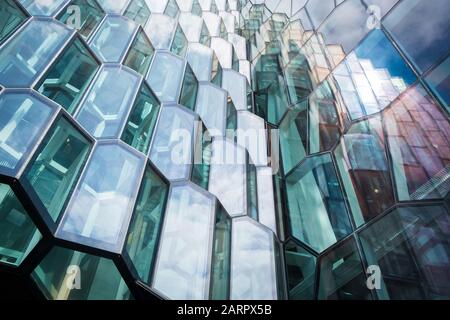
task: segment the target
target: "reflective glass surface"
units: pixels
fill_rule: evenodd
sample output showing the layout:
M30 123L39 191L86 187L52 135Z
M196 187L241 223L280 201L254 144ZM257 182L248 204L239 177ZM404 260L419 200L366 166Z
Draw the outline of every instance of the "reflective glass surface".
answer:
M26 9L30 14L35 15L43 15L50 16L54 14L57 9L61 8L61 7L69 2L69 0L19 0L19 1Z
M28 215L22 204L13 191L10 186L0 183L0 264L19 266L41 238L41 236L39 232Z
M80 12L80 18L79 25L75 25L78 29L78 31L85 39L89 37L92 33L98 26L102 20L104 14L102 9L95 0L72 0L69 6L59 14L58 19L59 20L67 25L72 26L77 22L78 22L74 15L77 11L76 7L70 7L76 5Z
M53 221L56 221L73 190L83 167L89 155L92 143L84 136L67 120L63 117L61 117L42 142L41 147L31 165L26 172L26 178L29 182L48 211Z
M9 35L26 19L26 15L23 11L19 9L18 5L12 0L5 0L0 3L0 44Z
M96 147L85 171L71 199L57 233L58 237L86 244L95 247L120 253L126 234L127 226L131 216L144 165L144 159L136 155L123 146L115 144L101 144Z
M434 93L442 104L447 110L450 114L450 57L447 57L447 59L434 69L431 73L426 76L425 80Z
M299 240L306 243L318 252L322 251L346 236L352 231L344 199L332 160L329 154L309 158L286 177L286 186L288 201L290 227L293 236Z
M0 83L6 87L29 87L33 82L39 73L41 73L64 43L70 37L70 30L66 28L61 24L46 20L33 20L22 29L19 34L12 39L0 52Z
M154 49L152 45L143 31L139 30L134 41L126 58L124 64L138 72L144 76L146 75L150 66L154 53Z
M108 16L102 23L99 29L96 33L90 44L92 49L99 57L104 62L120 62L123 57L136 30L136 25L129 20L118 16Z
M54 300L128 300L132 297L128 288L114 264L111 260L88 254L59 247L53 247L32 273L32 277L47 298Z
M158 124L156 130L150 154L150 159L169 180L185 179L189 178L193 154L194 124L195 119L194 115L186 111L181 107L172 105L170 106L163 106Z
M276 270L274 262L275 249L274 247L275 243L272 233L256 224L251 220L247 218L242 218L233 220L232 231L231 279L231 299L236 300L271 300L277 298L277 293Z
M118 14L122 12L125 6L130 1L128 0L97 0L101 5L106 12L109 13L116 13Z
M79 123L96 138L117 138L120 134L124 122L135 98L136 93L139 89L139 79L137 75L121 67L109 66L105 66L100 72L91 87L76 116Z
M197 112L207 128L211 136L225 136L225 126L227 103L227 92L209 83L200 83L198 90L198 94L196 106L196 112Z
M153 287L171 299L187 299L192 300L207 299L209 294L211 250L213 242L215 200L190 185L172 187L168 202L160 243L159 253L154 276Z
M160 231L164 216L165 203L167 199L168 187L165 183L153 170L150 166L147 166L142 184L141 185L135 208L128 232L125 249L139 275L140 279L146 283L150 284Z
M65 108L68 112L73 113L79 101L84 94L87 88L99 67L97 62L89 52L82 42L77 38L55 63L41 81L36 88L37 91L53 100Z
M156 52L151 68L147 77L150 86L155 93L162 102L175 102L178 100L178 96L182 80L184 63L182 59L168 53L162 52ZM172 77L166 77L169 73Z
M193 110L195 109L198 90L198 85L199 87L198 81L189 64L186 64L186 67L180 95L179 103L184 106L188 107L189 109Z
M156 49L162 49L169 50L171 45L172 37L175 31L176 25L176 21L168 16L160 14L151 14L150 18L145 27L145 31L149 36L151 42ZM160 26L164 26L163 28Z
M36 96L21 92L22 93L3 93L0 97L0 169L5 168L11 170L16 170L35 146L37 141L42 134L49 121L54 109L42 101L37 99Z
M294 300L313 300L315 297L315 289L316 257L297 244L291 241L286 245L285 252L286 265L288 281L289 299Z

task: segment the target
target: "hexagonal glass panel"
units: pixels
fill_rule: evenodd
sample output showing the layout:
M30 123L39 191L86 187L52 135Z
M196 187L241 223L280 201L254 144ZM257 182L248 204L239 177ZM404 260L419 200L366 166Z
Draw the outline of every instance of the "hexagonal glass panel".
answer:
M122 246L125 240L126 234L145 165L144 158L127 148L121 144L103 143L97 145L86 169L70 201L57 232L57 237L114 252L121 252Z
M285 246L286 271L287 273L289 297L290 300L313 300L315 297L315 290L316 260L317 260L315 256L291 240Z
M128 288L114 264L112 260L60 247L54 247L40 263L32 273L32 277L47 299L58 300L130 300L132 297Z
M399 208L382 218L360 233L363 249L368 261L368 265L376 265L380 267L382 278L380 282L380 289L375 291L379 298L385 300L389 299L400 300L449 299L450 295L449 281L450 267L450 261L449 240L450 232L447 227L450 223L449 211L440 206L419 206L417 207L405 207Z
M198 90L198 85L199 87L198 81L193 72L189 64L186 64L186 67L183 81L180 96L179 103L184 106L188 107L189 109L193 110L195 109Z
M193 161L194 127L196 119L194 115L186 111L181 107L174 105L164 105L161 111L160 119L157 126L150 154L150 159L166 177L171 180L189 179L191 166Z
M215 222L215 214L216 200L192 185L179 185L172 187L169 197L164 224L161 236L153 283L153 287L171 299L185 299L196 300L207 299L209 295L211 252L213 241L213 234Z
M213 53L211 49L207 47L197 43L190 43L186 54L186 58L189 64L192 68L196 76L199 81L210 81L211 77L211 68Z
M154 49L152 45L143 31L140 28L124 62L124 65L128 66L142 75L146 76L150 66L154 53Z
M162 103L163 102L174 102L178 101L178 97L183 75L184 67L184 61L178 57L169 53L163 52L156 52L151 68L147 77L150 86ZM172 75L169 77L166 75Z
M71 27L75 27L82 36L87 39L98 26L101 22L103 18L104 14L102 9L95 0L72 0L69 6L59 14L58 19L60 21ZM78 9L80 14L79 16L80 20L78 22L77 17L73 15L78 13Z
M50 0L52 1L44 0L18 0L26 9L30 14L35 15L40 15L51 16L59 9L65 5L71 0Z
M276 300L278 296L276 266L275 241L272 232L260 226L259 224L248 218L233 219L232 232L231 274L231 299L236 300Z
M141 185L135 208L127 237L125 249L127 254L136 270L141 280L146 283L150 284L160 231L164 217L164 212L169 187L154 171L148 164L146 169L143 181Z
M371 293L367 286L365 271L356 244L355 239L352 237L321 257L319 261L320 267L320 274L318 299L323 300L372 300Z
M414 200L435 199L444 198L450 190L449 180L450 176L450 125L449 120L442 110L421 85L417 85L406 92L387 109L383 113L390 154L392 162L398 198L403 201Z
M207 128L209 132L210 136L225 136L226 124L227 100L228 96L227 92L212 84L208 83L200 83L198 91L198 94L196 106L196 111L199 115Z
M190 43L198 43L200 39L201 32L203 24L203 19L200 17L198 17L189 13L181 13L179 17L179 24L183 30L187 39Z
M307 108L308 106L307 101L296 106L288 112L284 119L281 123L279 128L280 140L280 149L282 157L283 167L284 174L287 174L295 167L306 157L308 121L307 119L308 113Z
M9 185L0 183L0 263L8 265L19 266L26 257L39 241L41 237L41 235L35 226L18 198Z
M232 67L232 61L233 49L232 44L225 40L220 38L213 37L211 40L211 48L213 49L219 60L221 65L226 69L231 69Z
M131 21L120 16L108 16L102 23L102 24L90 43L92 49L99 57L104 62L120 62L125 54L137 28L136 24Z
M376 29L370 33L358 47L346 57L345 61L332 73L337 81L340 88L350 116L353 120L376 113L384 109L413 83L415 82L416 77L386 36L383 31Z
M80 99L81 99L99 67L98 63L89 52L80 39L76 38L72 44L66 48L65 52L60 56L40 82L35 88L41 93L64 107L68 112L73 113Z
M61 117L43 140L40 147L30 165L25 172L25 176L48 211L48 212L55 223L73 190L78 179L92 147L92 143L64 117Z
M24 12L20 10L17 4L12 0L5 0L0 3L0 44L4 40L27 18Z
M211 275L211 287L210 298L214 300L224 300L229 299L230 268L231 260L231 233L232 221L223 207L220 204L216 214L216 221L215 225L213 251Z
M291 232L294 237L299 240L306 243L315 250L319 252L324 250L349 234L352 230L343 194L334 167L330 154L325 154L307 159L286 177L286 186L288 202L288 211Z
M188 45L188 41L180 25L178 25L175 32L170 51L182 57L184 57L186 53Z
M49 63L58 51L68 39L71 33L70 30L63 25L49 20L39 20L35 19L28 24L9 42L2 49L0 53L0 83L6 87L30 87L35 79L44 69Z
M145 0L132 0L126 10L124 14L124 16L125 16L136 22L144 27L146 23L150 16L150 11L147 5Z
M233 217L247 214L247 188L246 157L246 153L245 149L237 145L230 140L226 139L214 139L211 146L211 162L209 182L209 191L217 197L223 205L227 212Z
M139 88L140 79L138 75L120 66L105 66L100 72L91 87L76 116L76 118L81 125L96 138L116 138L120 136L123 125L132 105Z
M247 103L247 82L246 77L237 72L233 70L223 70L222 84L222 88L229 92L229 94L232 99L237 110L248 110Z
M336 148L335 153L338 168L342 177L343 183L356 225L360 226L390 208L394 203L394 197L388 162L385 151L385 137L383 131L381 120L379 117L373 117L368 120L356 123L349 129L341 141L341 144Z
M267 137L266 125L265 120L248 111L238 112L238 125L237 140L238 144L247 149L249 153L252 164L259 166L267 166L268 162L267 153L268 155Z
M154 130L158 117L160 109L160 104L158 100L151 90L150 90L145 82L143 82L134 105L128 118L127 123L121 137L122 140L142 153L147 154L149 149Z
M152 14L144 29L150 40L156 49L165 50L169 50L171 45L172 38L175 31L177 21L168 16L160 14Z
M28 155L35 146L50 120L56 108L47 104L33 95L21 91L19 92L4 92L0 97L0 170L3 168L11 172L19 168Z

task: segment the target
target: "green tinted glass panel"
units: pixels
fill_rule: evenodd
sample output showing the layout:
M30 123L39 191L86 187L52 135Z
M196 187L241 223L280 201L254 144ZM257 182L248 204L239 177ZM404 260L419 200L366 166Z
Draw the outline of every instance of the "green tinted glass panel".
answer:
M205 127L201 126L199 127L203 130L198 130L198 135L196 139L195 152L195 157L192 172L192 182L193 182L208 191L209 179L211 167L211 159L212 153L211 138L208 132Z
M143 84L139 94L128 119L127 124L121 138L126 143L145 154L147 154L150 144L160 108L160 104L158 100L146 84Z
M154 259L163 218L163 212L168 191L168 187L156 173L148 165L139 193L137 202L127 238L126 247L126 251L143 282L150 283Z
M48 299L59 300L128 300L132 297L128 288L114 264L111 260L59 247L54 247L41 262L33 272L32 277L38 286Z
M144 76L147 74L154 53L154 49L152 45L146 36L144 32L140 29L135 39L125 60L124 64L138 72Z
M319 300L371 300L372 298L370 291L367 286L365 271L362 264L354 238L338 246L321 258L320 263Z
M256 172L256 168L253 164L248 164L247 167L247 214L252 218L257 221L258 221L258 204L257 199L258 195L257 190Z
M78 32L85 38L88 38L100 23L103 18L104 14L103 10L99 6L95 0L73 0L70 6L65 10L63 10L58 18L61 22L78 28ZM74 14L78 12L76 8L79 8L80 17L80 21L76 21ZM76 24L79 22L78 27Z
M143 26L145 26L145 25L147 21L150 16L150 11L144 0L132 0L130 4L126 10L124 14L127 17L135 21Z
M73 113L79 101L83 95L99 67L96 61L79 39L76 39L51 68L47 74L37 87L37 91L53 100L65 108L68 112Z
M9 35L26 19L26 15L19 9L16 3L12 0L4 0L0 2L0 43Z
M219 207L216 218L214 242L212 263L211 290L210 294L212 300L225 300L229 298L230 263L231 249L231 220L227 215L222 207Z
M288 281L288 285L289 299L294 300L310 300L314 299L315 272L316 266L316 257L303 248L292 242L287 243L285 249L286 269Z
M179 8L175 0L169 0L169 1L166 8L164 12L164 14L173 18L174 18L178 15L179 9Z
M196 101L198 90L198 82L189 64L186 65L186 70L185 74L179 103L184 106L188 107L189 109L194 110L195 108Z
M31 184L53 220L56 221L65 204L73 190L74 186L80 175L89 154L91 147L91 143L75 128L63 117L57 123L48 134L42 143L42 148L35 159L32 163L31 167L27 169L26 178Z
M182 57L184 57L186 53L188 45L188 42L186 37L181 27L178 25L176 30L170 51Z
M10 264L18 266L39 241L41 237L39 232L29 217L19 200L14 193L10 186L4 184L0 184L0 263Z

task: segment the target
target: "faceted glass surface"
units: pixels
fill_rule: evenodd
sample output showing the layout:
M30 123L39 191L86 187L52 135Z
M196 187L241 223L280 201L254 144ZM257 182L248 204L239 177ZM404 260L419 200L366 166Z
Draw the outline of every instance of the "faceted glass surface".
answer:
M25 159L26 155L29 154L42 134L50 119L55 109L34 96L23 92L19 93L3 93L0 97L0 169L5 168L11 170L9 171L18 169Z
M146 76L152 60L154 53L154 49L144 32L140 29L137 34L135 39L125 60L124 65L128 66L142 75Z
M63 208L72 192L84 166L91 149L91 142L83 135L67 120L63 117L61 117L42 142L41 147L31 165L26 172L26 178L31 185L46 208L52 219L56 222Z
M66 28L61 24L47 20L33 20L22 29L0 52L0 84L6 87L29 87L37 77L50 62L52 58L68 39L70 35L70 30Z
M0 264L19 266L41 238L41 235L35 226L18 198L9 186L0 182Z
M225 136L227 104L227 92L209 83L201 84L199 86L196 107L196 112L197 112L207 128L211 136Z
M447 110L450 114L450 57L447 57L447 59L434 69L431 73L426 76L425 80L426 82L443 105Z
M120 62L125 54L128 47L136 30L136 25L129 20L119 16L108 16L103 22L99 29L96 33L90 44L92 49L99 57L104 62Z
M179 185L172 187L169 197L163 229L161 235L160 246L154 274L153 287L171 299L188 299L192 300L207 299L209 295L210 267L210 257L213 240L215 201L211 196L206 195L190 185Z
M69 113L73 113L79 101L85 92L99 67L97 62L92 56L82 42L77 38L51 68L46 75L40 82L36 88L37 91L51 99L65 108Z
M26 18L25 13L21 11L16 3L12 0L5 0L0 3L0 43L8 37Z
M164 181L156 174L150 166L147 166L142 184L141 185L135 208L128 232L125 249L139 275L140 279L146 283L150 284L157 247L159 241L160 231L164 218L165 203L167 199L168 187Z
M286 179L286 186L288 201L290 227L293 236L299 240L306 243L314 249L319 252L324 250L346 236L352 231L342 191L329 153L323 155L309 158L293 171Z
M136 93L139 89L139 83L140 79L137 75L122 67L110 66L105 66L100 72L91 87L76 116L76 118L81 125L96 138L116 138L120 136L121 129L135 98Z
M198 90L199 85L198 81L188 63L186 67L184 78L181 90L179 103L184 106L188 107L189 109L193 110L195 109Z
M79 27L78 31L86 40L98 26L102 20L104 14L102 9L95 0L72 0L69 7L65 10L62 11L59 15L58 20L70 26L74 25L78 28ZM80 23L78 27L75 23L78 22L74 16L78 9L79 7L80 15ZM78 6L76 7L70 7L72 6Z
M35 15L41 15L50 16L54 14L56 10L57 10L69 2L69 0L50 0L52 1L44 0L19 0L19 1L26 9L30 14Z
M153 93L144 82L143 83L129 117L121 138L122 140L142 153L147 154L149 149L154 130L158 117L160 109L160 103Z
M119 144L102 143L96 147L84 173L73 195L64 215L57 232L58 237L115 252L120 252L126 236L126 231L133 209L141 178L144 165L144 158L135 154L128 149Z
M315 297L315 286L316 257L300 246L291 241L286 245L285 249L286 265L288 281L289 299L294 300L313 300Z
M123 15L143 26L145 26L145 25L148 20L150 16L150 11L147 5L145 0L132 0Z
M186 53L188 45L188 41L181 27L178 25L175 32L170 51L182 57L184 57Z
M128 288L114 264L111 260L88 254L59 247L54 247L40 263L32 273L32 278L48 299L57 300L128 300L132 297Z

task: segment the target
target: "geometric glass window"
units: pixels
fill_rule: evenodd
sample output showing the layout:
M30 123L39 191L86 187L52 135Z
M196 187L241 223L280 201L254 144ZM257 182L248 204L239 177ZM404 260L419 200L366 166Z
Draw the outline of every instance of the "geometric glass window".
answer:
M124 13L124 17L125 16L134 21L142 26L146 26L145 25L150 16L150 11L145 1L146 0L132 0L130 4Z
M417 207L401 207L385 216L360 233L360 237L369 265L376 265L380 267L382 276L380 289L375 291L380 299L403 299L407 300L440 299L450 299L450 228L449 230L450 220L449 214L445 208L440 206L421 206Z
M294 300L310 300L314 299L315 283L316 257L292 241L286 244L285 248L286 268L288 279L289 299Z
M186 64L186 68L179 101L180 104L187 107L191 110L194 110L196 102L198 89L198 82L189 64Z
M124 65L128 66L142 75L146 76L152 60L153 56L155 50L144 32L140 28L139 30L126 58L125 57Z
M288 199L289 217L292 235L297 239L306 243L316 251L321 252L349 234L352 230L347 211L343 194L329 153L323 155L309 158L300 166L295 169L286 179L286 186Z
M139 88L139 78L137 74L125 67L105 65L90 88L86 98L81 105L77 114L76 118L81 125L96 138L116 138L120 136L120 131L133 103L133 100Z
M25 155L31 152L37 141L48 123L53 112L53 108L38 99L33 95L25 93L6 93L0 96L0 167L9 169L8 171L15 171L25 159Z
M153 134L154 129L158 118L160 108L160 104L157 98L149 88L144 81L130 114L121 138L126 143L145 154L147 154Z
M448 58L444 61L431 72L426 76L425 80L433 92L438 98L442 104L447 110L450 114L450 57L446 57Z
M132 298L128 288L112 260L60 247L54 247L40 263L32 273L32 277L47 299L60 300L128 300Z
M173 41L171 47L171 52L181 57L184 57L186 53L188 45L188 41L180 25L178 25L175 33Z
M33 82L38 74L41 73L71 34L70 30L62 24L46 20L33 20L28 24L14 37L6 45L0 52L0 84L6 87L29 87Z
M165 204L168 192L168 186L153 170L150 166L147 166L145 174L136 203L135 209L128 233L126 243L126 252L130 258L141 280L148 284L151 284L151 277L157 249L157 246L164 215Z
M56 221L74 188L89 154L91 147L91 143L67 120L62 116L54 127L49 132L43 142L40 150L25 174L26 178L31 185L46 208L52 219Z
M36 87L36 90L64 107L69 113L73 113L79 101L85 92L95 74L98 69L98 64L79 38L77 38L67 49L52 67Z
M78 32L83 36L86 40L97 27L103 19L104 13L95 0L72 0L67 10L63 10L58 17L58 20L65 24L79 28ZM74 8L79 8L80 12L80 18L79 25L76 25L77 22L74 16L75 12L72 6L77 6Z
M0 183L0 263L9 264L17 266L22 262L37 243L40 240L41 236L19 200L12 190L8 185Z
M41 1L31 0L19 0L19 1L26 9L30 14L38 16L38 15L51 16L60 8L69 2L69 0L57 0L45 1L39 0Z
M20 10L16 3L12 0L4 0L0 2L0 43L9 35L26 19L26 15Z
M120 62L128 46L131 41L136 29L136 24L129 20L121 16L108 16L104 21L90 43L92 50L105 62Z
M57 232L57 237L113 252L121 252L137 195L145 164L143 157L136 153L127 146L120 143L105 142L97 145L80 181L71 198Z

